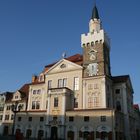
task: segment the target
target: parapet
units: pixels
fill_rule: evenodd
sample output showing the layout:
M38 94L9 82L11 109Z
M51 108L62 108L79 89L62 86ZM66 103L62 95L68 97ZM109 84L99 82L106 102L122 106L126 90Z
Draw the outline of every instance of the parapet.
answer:
M82 34L81 37L81 47L83 47L89 45L94 45L96 43L103 43L101 44L106 43L108 47L109 45L110 47L110 41L108 37L104 31L103 29L98 32L94 31L96 32L89 33L87 34Z

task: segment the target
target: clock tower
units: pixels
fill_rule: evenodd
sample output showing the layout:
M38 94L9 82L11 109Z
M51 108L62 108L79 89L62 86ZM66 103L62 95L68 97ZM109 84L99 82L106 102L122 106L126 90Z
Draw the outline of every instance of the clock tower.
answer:
M98 12L96 5L95 5L93 9L91 18L89 24L89 33L81 35L81 45L83 49L83 61L84 73L84 77L90 77L108 75L106 76L111 76L110 67L110 45L109 40L105 32L102 28L102 27Z

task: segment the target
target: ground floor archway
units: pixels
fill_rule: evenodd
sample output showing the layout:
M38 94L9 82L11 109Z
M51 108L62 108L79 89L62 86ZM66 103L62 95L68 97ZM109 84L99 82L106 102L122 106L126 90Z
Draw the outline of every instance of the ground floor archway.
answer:
M98 138L100 140L112 140L112 132L109 132L104 131L100 132L96 132L96 138Z
M38 130L38 134L37 139L40 140L42 139L44 135L44 131L42 130Z
M9 127L8 126L4 126L3 133L3 135L6 135L4 136L9 135Z
M31 129L27 129L26 132L26 138L30 138L32 134L32 130Z
M70 140L74 140L74 132L72 131L68 131L67 134L67 139Z

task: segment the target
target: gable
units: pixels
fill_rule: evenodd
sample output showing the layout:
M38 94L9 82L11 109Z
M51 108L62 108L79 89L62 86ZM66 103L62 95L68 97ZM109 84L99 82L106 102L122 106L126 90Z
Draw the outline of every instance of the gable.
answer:
M13 95L12 101L22 100L21 99L21 93L18 91L16 91Z
M61 60L55 64L55 65L50 68L46 74L50 74L62 72L72 71L79 70L81 69L82 71L82 66L79 65L65 59L63 59Z

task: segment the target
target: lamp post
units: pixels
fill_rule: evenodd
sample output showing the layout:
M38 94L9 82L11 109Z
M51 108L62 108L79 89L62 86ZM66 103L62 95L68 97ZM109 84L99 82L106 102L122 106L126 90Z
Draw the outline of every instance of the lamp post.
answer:
M14 136L15 123L16 117L16 115L19 111L20 113L21 107L18 102L17 100L14 105L13 103L11 107L13 113L14 113L13 123L12 130L12 136Z

